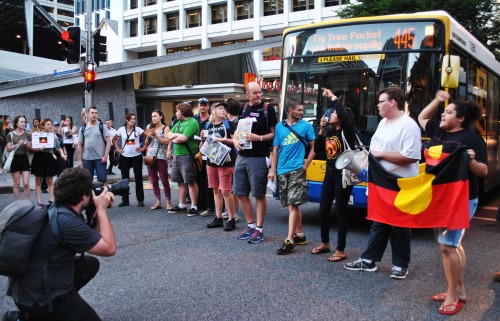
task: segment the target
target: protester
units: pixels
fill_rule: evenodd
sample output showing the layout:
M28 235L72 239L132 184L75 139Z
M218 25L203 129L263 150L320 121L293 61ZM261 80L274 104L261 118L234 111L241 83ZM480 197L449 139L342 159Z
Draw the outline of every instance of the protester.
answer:
M107 174L110 175L114 175L116 174L112 171L116 157L119 157L119 155L116 155L115 151L116 151L114 144L115 143L112 143L110 148L109 157L109 164L107 170ZM117 131L113 126L113 120L108 118L105 122L106 127L108 130L110 137L111 141L116 135Z
M268 175L269 180L275 180L279 174L279 180L278 180L281 205L289 208L289 221L288 234L281 247L277 250L277 254L282 255L286 255L291 253L295 250L295 245L302 245L307 243L306 237L303 232L302 225L302 214L299 206L307 202L308 198L306 175L306 170L314 156L314 152L306 153L314 148L314 131L312 125L308 122L302 119L304 112L304 105L297 99L290 99L286 105L288 113L288 118L282 122L277 124L273 142L273 149L271 161L271 168ZM307 161L303 161L307 156Z
M14 130L7 135L7 143L6 148L9 153L16 149L10 170L13 180L13 192L16 200L20 200L20 181L22 175L24 194L24 198L28 200L30 199L30 185L29 181L30 171L30 165L27 153L31 146L31 136L26 130L26 117L23 115L19 115L14 118Z
M88 108L88 122L83 126L82 126L78 136L78 166L86 168L93 175L95 170L97 176L97 180L102 183L106 183L107 177L106 166L111 144L108 129L101 122L98 118L98 108L93 106Z
M421 153L421 135L417 123L402 111L405 105L405 96L403 90L398 87L391 87L382 90L379 94L378 109L380 114L383 118L379 124L371 140L370 152L388 172L401 177L409 177L417 175L419 171L419 161ZM344 269L373 272L377 270L375 262L380 262L387 246L388 241L391 241L392 258L393 266L390 277L396 279L403 279L407 277L411 251L411 230L407 228L392 226L384 223L373 221L367 246L359 260L344 265Z
M247 227L237 239L246 240L252 244L260 243L264 240L263 227L266 210L266 200L268 165L266 159L269 155L269 142L273 141L277 118L274 108L268 108L268 104L262 101L262 91L260 85L256 82L250 82L246 88L246 95L249 101L245 106L242 113L241 118L252 118L256 120L252 124L251 133L246 134L244 140L252 143L252 149L243 149L236 134L233 140L234 144L238 151L238 155L235 166L234 179L234 193L238 198L245 216L247 223ZM249 197L250 191L255 199L257 221L255 221L253 210L253 206Z
M46 148L43 145L38 148L31 148L34 153L31 169L31 173L35 176L35 192L36 200L39 205L43 206L41 199L41 189L42 179L45 178L48 187L49 203L54 202L54 193L53 189L54 185L53 176L57 175L57 169L58 169L56 153L57 151L65 161L66 157L62 150L57 137L53 137L54 147ZM43 118L40 123L41 129L41 133L53 133L52 122L51 118Z
M61 128L61 134L63 138L63 142L67 155L66 168L70 168L74 167L75 140L77 133L77 129L73 122L73 118L69 115L66 119L66 125Z
M229 218L224 229L226 231L231 231L236 228L234 216L235 212L232 194L232 182L236 153L233 147L232 137L236 129L236 124L229 122L226 118L226 111L227 103L219 102L211 105L211 122L207 123L206 129L208 136L203 138L211 137L215 144L220 143L228 147L230 150L224 161L219 164L207 157L207 163L208 185L213 191L215 203L216 218L206 226L209 228L224 227L222 213L224 200L225 202Z
M54 238L48 218L44 223L40 233L33 247L31 256L32 268L17 278L9 278L8 295L12 296L16 305L20 311L9 311L4 314L3 321L26 320L40 321L45 320L58 321L77 320L96 321L101 320L97 314L87 302L77 292L95 277L99 269L99 260L92 256L75 254L87 252L99 256L113 256L116 251L116 244L113 229L105 209L114 202L114 195L105 189L98 197L92 190L92 177L86 169L78 168L71 168L64 171L56 182L54 190L57 213L57 223L61 240ZM88 213L90 201L95 205L95 214L97 218L97 224L95 230L87 225L82 215L83 211L87 209L87 216L94 213Z
M119 167L121 174L121 178L130 180L130 170L132 167L134 173L136 197L138 202L138 207L144 207L144 191L142 175L143 159L142 153L145 149L145 147L140 147L140 136L142 135L146 138L146 134L142 128L135 126L136 120L136 115L133 113L128 113L125 117L125 126L119 128L116 132L112 139L115 150L120 154ZM125 193L122 197L122 202L117 206L120 207L129 206L129 194ZM119 145L118 138L121 142L121 148Z
M199 146L193 137L199 133L199 126L197 121L193 117L192 107L189 103L185 102L176 105L176 116L178 120L175 124L170 132L168 132L167 137L174 145L173 150L173 156L171 177L172 181L178 184L179 205L176 206L169 210L169 213L183 213L187 212L187 217L198 216L197 204L198 196L198 187L196 181L196 174L197 170L194 158L198 151ZM187 211L187 206L184 204L188 190L191 201L191 209Z
M470 159L468 171L469 187L469 215L472 219L478 204L478 177L485 177L488 173L488 162L486 144L479 134L474 130L476 121L482 118L481 109L475 102L453 101L446 106L439 122L434 116L441 103L451 100L451 95L443 91L438 91L434 99L423 109L418 117L419 123L431 140L424 152L427 166L435 166L443 159L434 157L430 151L436 146L440 149L442 154L448 154L458 148L466 146ZM439 313L449 315L457 313L467 300L465 291L464 276L466 265L466 256L461 242L466 229L452 230L436 229L439 234L438 241L443 259L443 265L448 287L447 292L431 296L432 300L443 302L439 309Z
M60 124L54 121L53 125L53 129L54 139L58 139L62 152L67 157L64 159L62 158L59 153L55 153L57 160L56 159L57 165L57 169L56 176L60 176L58 175L66 168L66 164L68 156L68 155L64 146L63 141L63 136L61 135Z
M198 202L197 202L200 213L200 216L211 216L215 213L214 195L212 189L208 186L207 167L207 161L206 156L202 156L202 163L201 170L197 172L197 177L196 181L199 189L198 194ZM206 126L209 121L210 114L209 99L203 97L198 100L198 113L192 117L197 120L199 124L200 131L206 129Z
M330 239L329 235L330 225L330 213L333 200L335 200L335 212L337 224L337 245L335 253L327 259L331 262L338 262L347 258L347 254L345 251L348 228L348 204L353 186L347 186L344 188L342 182L342 170L337 169L335 166L336 161L341 154L348 149L344 142L343 135L350 147L354 148L355 144L355 131L352 111L348 108L344 108L338 101L338 97L328 89L323 88L323 95L332 100L328 107L334 110L328 119L325 117L321 120L319 133L315 141L314 154L322 154L326 155L326 167L321 194L319 210L321 243L310 251L313 254L318 254L330 252ZM326 126L331 124L331 128Z

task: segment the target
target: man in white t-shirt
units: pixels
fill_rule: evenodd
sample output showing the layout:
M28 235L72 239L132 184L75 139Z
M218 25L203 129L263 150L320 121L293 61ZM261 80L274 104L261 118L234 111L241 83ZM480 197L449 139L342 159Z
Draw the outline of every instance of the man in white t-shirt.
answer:
M385 88L380 92L378 104L379 113L383 118L379 124L370 144L370 153L377 158L381 165L389 172L402 177L409 177L417 175L419 170L419 162L421 155L421 132L416 122L402 111L405 103L405 96L403 90L398 87ZM374 272L378 269L374 262L380 262L389 241L391 242L393 267L391 271L390 277L396 279L404 279L408 273L411 249L411 229L398 227L374 221L371 228L368 244L360 259L354 262L345 264L344 268L351 270Z
M115 156L115 148L113 144L111 144L109 156L109 164L107 170L107 174L110 175L115 175L115 174L112 170L114 165L113 163ZM106 128L107 128L109 133L109 137L111 138L115 137L117 131L113 127L113 120L108 118L105 122Z

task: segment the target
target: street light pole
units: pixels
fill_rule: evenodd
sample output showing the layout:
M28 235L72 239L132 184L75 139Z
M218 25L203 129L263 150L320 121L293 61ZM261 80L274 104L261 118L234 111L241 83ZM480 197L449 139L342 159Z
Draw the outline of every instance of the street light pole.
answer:
M86 47L86 53L85 68L86 71L89 65L93 64L93 60L92 31L92 18L91 20L92 12L92 0L86 0L86 34L87 38ZM87 109L93 105L93 93L91 89L86 89L85 94L85 105Z

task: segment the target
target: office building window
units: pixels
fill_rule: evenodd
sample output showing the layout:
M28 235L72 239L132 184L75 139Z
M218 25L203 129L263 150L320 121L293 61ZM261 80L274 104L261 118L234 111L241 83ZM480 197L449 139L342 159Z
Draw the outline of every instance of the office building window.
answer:
M95 13L95 26L98 26L100 22L100 15L99 13Z
M155 15L154 17L152 17L144 18L144 35L152 34L156 33L157 19Z
M347 1L344 0L325 0L325 7L329 7L336 6L343 4Z
M129 33L130 37L134 37L138 36L138 20L136 19L134 20L130 20L129 23Z
M212 16L211 18L212 24L215 24L227 22L227 7L224 3L224 5L215 5L211 7Z
M302 11L312 9L314 9L314 0L293 0L293 12Z
M144 0L144 6L147 6L154 5L158 2L155 0Z
M179 13L171 13L166 15L167 24L166 29L168 31L179 30Z
M267 16L281 14L283 13L283 0L264 0L264 16Z
M235 20L243 20L253 18L253 1L235 1L235 11L234 9L235 16Z
M193 46L188 46L173 48L167 48L166 51L167 54L171 54L183 52L197 50L201 49L201 45L191 45Z
M110 19L110 10L107 10L105 11L106 15L106 19Z
M276 47L272 48L269 48L263 49L262 54L262 60L265 61L280 60L282 56L282 51L281 47Z
M218 42L213 42L211 45L211 47L215 47L227 45L234 44L238 43L249 42L253 41L253 39L249 38L245 39L241 39L228 41Z
M186 10L186 28L189 28L198 27L202 25L201 16L201 10L199 7L198 9L188 10Z
M130 9L136 9L138 6L138 0L130 0Z

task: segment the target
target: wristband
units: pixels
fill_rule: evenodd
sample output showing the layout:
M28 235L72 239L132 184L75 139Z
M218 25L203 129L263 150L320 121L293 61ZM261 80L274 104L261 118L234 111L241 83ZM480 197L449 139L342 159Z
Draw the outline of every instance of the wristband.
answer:
M264 141L263 140L263 137L261 135L260 137L260 142Z

